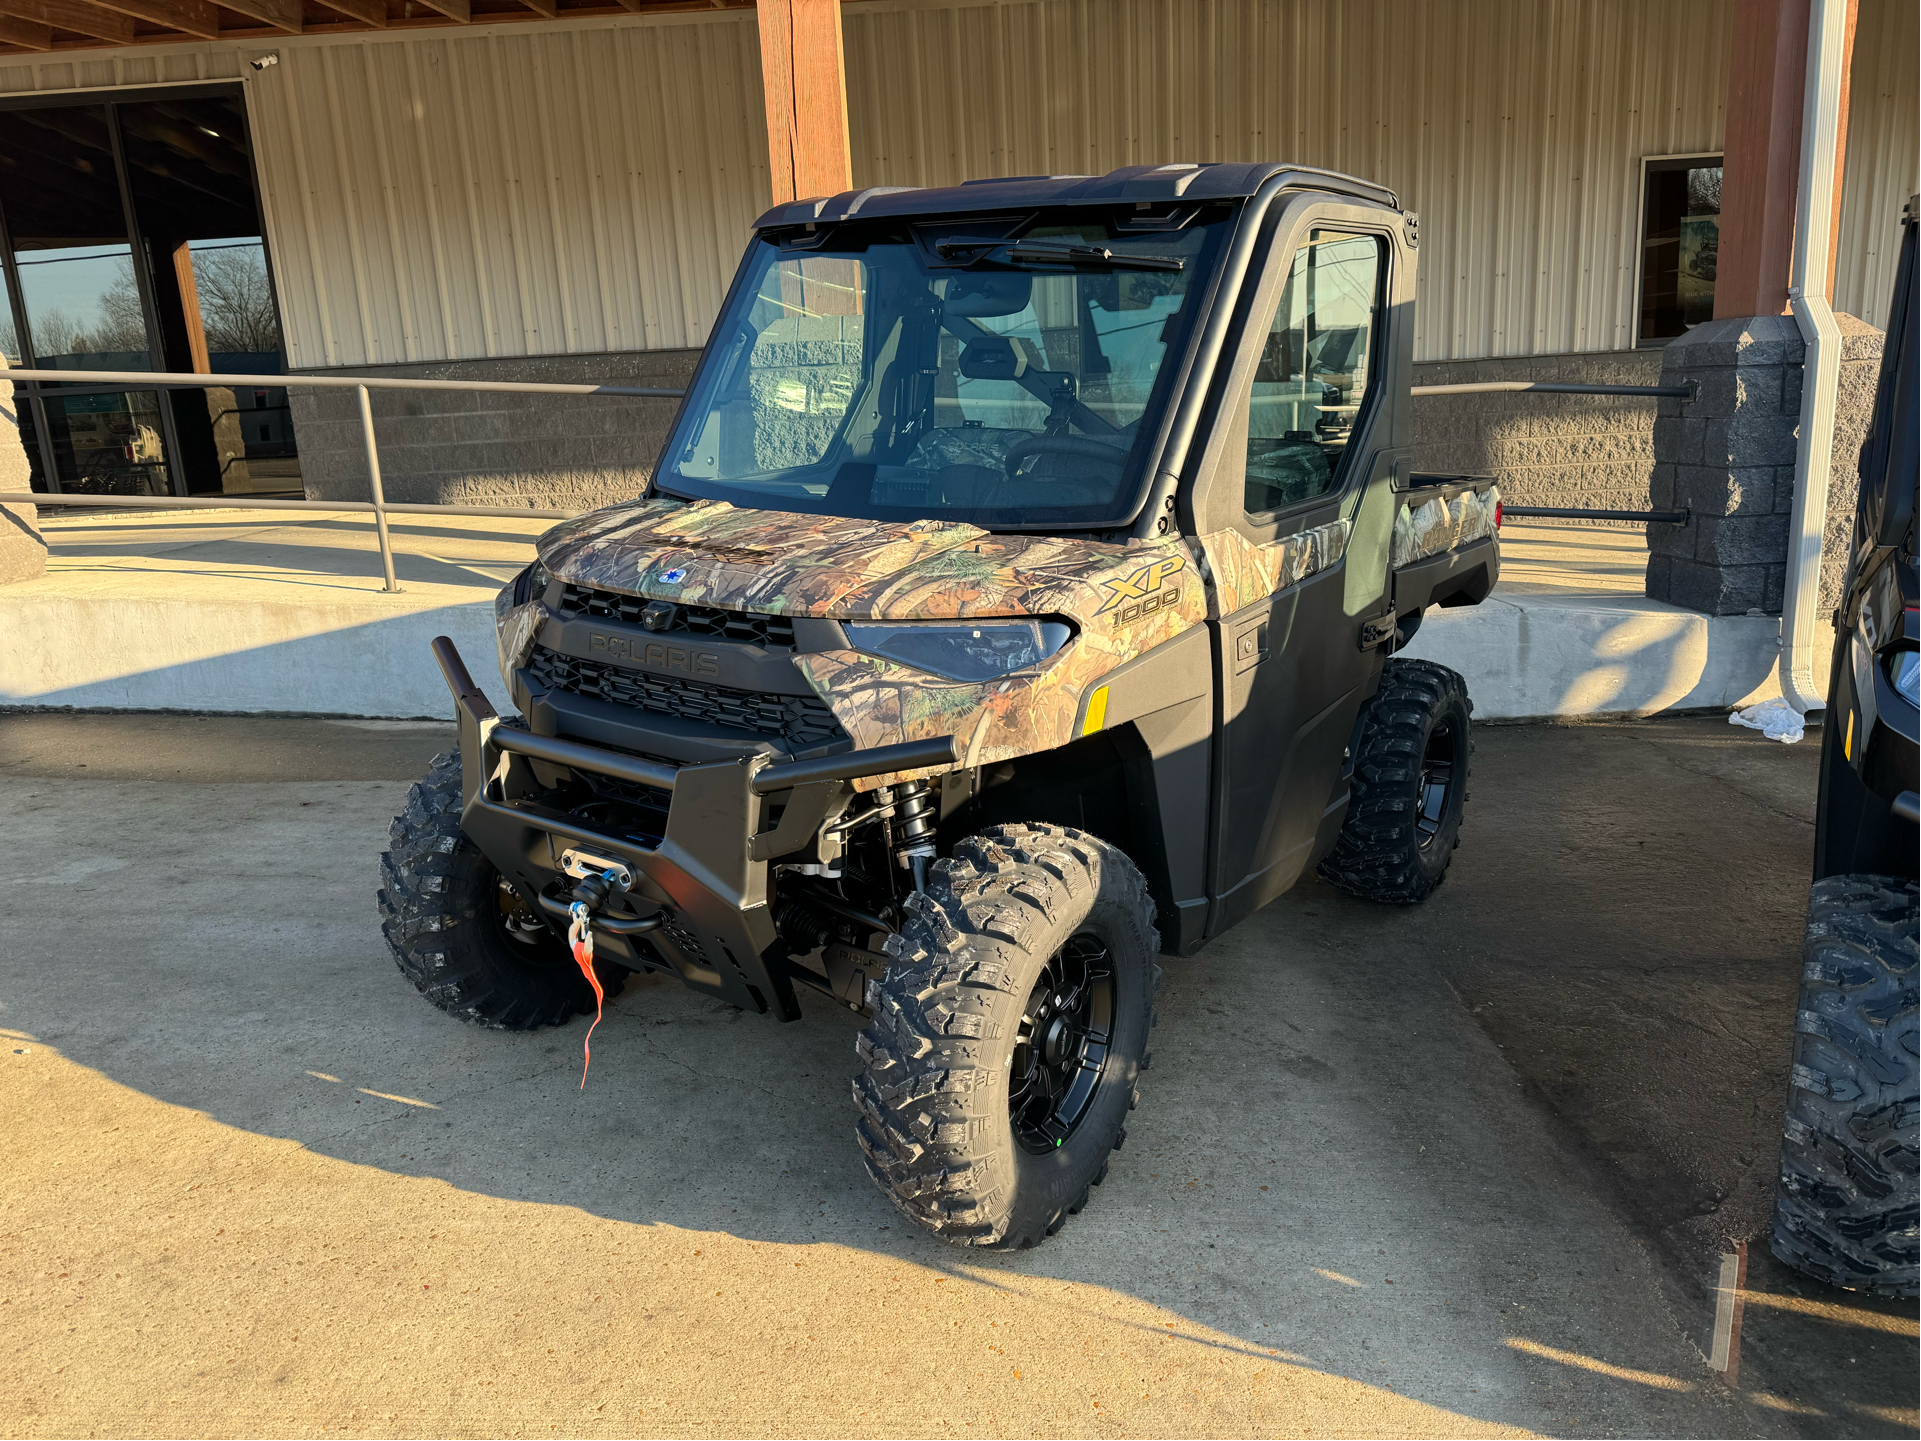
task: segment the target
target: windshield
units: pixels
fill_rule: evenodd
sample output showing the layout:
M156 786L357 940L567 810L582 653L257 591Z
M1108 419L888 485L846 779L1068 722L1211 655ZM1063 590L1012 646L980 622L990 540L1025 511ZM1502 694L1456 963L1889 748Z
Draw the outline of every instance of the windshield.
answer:
M1119 524L1135 506L1146 447L1153 439L1177 358L1229 222L1227 209L1216 206L1177 228L1131 230L1129 218L1035 217L930 222L851 235L845 226L817 250L784 249L770 239L757 242L706 355L656 482L668 492L755 506L874 519L945 519L1003 528Z

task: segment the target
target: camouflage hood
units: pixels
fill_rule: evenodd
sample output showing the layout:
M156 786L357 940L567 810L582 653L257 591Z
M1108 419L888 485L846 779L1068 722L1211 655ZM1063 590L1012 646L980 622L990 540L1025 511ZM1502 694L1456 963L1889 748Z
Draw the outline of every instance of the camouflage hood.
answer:
M581 516L546 533L539 546L545 568L563 582L657 599L750 612L851 620L903 621L1064 615L1077 634L1041 665L986 683L957 682L855 650L796 655L794 664L861 748L951 734L965 736L973 764L1049 749L1079 735L1084 700L1105 674L1206 619L1207 603L1190 545L1176 540L1129 546L1055 537L998 535L952 521L883 522L736 508L722 502L653 499ZM521 663L547 616L538 601L502 611L500 635L503 671Z
M755 613L893 622L1057 616L1073 621L1075 636L1039 665L987 682L958 682L861 651L833 650L799 654L793 663L860 748L949 735L963 736L971 765L1045 751L1103 727L1104 708L1091 702L1107 674L1217 614L1228 613L1341 560L1349 525L1341 520L1258 547L1235 532L1121 545L1063 537L994 534L964 523L869 521L654 498L581 516L548 532L538 545L543 565L562 582L656 599ZM503 595L499 632L502 673L522 665L548 615L539 601L513 607ZM859 783L864 789L899 777L875 777Z
M889 522L736 508L723 502L656 499L585 515L551 530L540 542L540 555L549 572L572 584L665 600L748 612L855 620L917 620L1061 614L1087 623L1126 596L1110 584L1159 558L1159 550L1044 537L996 535L963 523L936 521ZM1185 569L1183 551L1176 566L1162 580Z

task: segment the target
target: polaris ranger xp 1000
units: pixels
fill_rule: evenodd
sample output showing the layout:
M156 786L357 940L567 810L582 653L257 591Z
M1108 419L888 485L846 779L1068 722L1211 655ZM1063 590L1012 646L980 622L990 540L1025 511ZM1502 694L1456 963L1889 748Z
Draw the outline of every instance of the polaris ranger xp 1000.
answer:
M874 1180L922 1227L958 1242L1016 1248L1052 1234L1104 1178L1146 1067L1159 953L1187 955L1318 869L1336 887L1383 902L1418 903L1442 880L1458 837L1471 751L1470 704L1459 675L1432 663L1389 659L1431 607L1482 600L1499 571L1492 482L1413 473L1410 401L1417 225L1385 188L1337 174L1276 165L1217 164L854 193L778 206L760 219L644 497L560 524L497 601L497 662L519 715L496 715L447 640L434 647L458 705L460 749L437 760L394 824L379 905L399 966L436 1006L482 1024L522 1029L567 1020L633 970L661 971L742 1009L794 1020L808 991L860 1012L857 1137Z

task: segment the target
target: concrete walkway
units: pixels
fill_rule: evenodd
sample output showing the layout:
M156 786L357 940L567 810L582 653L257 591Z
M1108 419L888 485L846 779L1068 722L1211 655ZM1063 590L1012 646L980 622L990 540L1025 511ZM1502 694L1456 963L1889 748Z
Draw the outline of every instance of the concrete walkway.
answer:
M44 519L50 554L45 578L0 588L0 705L300 713L402 718L443 715L448 701L426 646L436 633L453 636L497 706L507 706L493 662L492 601L498 587L532 556L530 541L552 523L536 519L407 517L392 524L401 594L383 593L371 518L364 515L238 511ZM1644 598L1645 543L1638 532L1511 525L1503 530L1504 577L1488 604L1430 614L1406 653L1450 665L1465 675L1482 719L1648 714L1743 704L1777 694L1778 620L1761 616L1712 618Z
M1785 1085L1815 757L1709 720L1485 731L1464 840L1446 884L1422 908L1370 907L1309 880L1196 957L1168 961L1152 1065L1124 1147L1086 1211L1038 1250L1001 1256L949 1248L908 1226L864 1177L851 1131L855 1018L823 1002L786 1026L638 977L611 1001L581 1090L582 1023L521 1035L475 1029L432 1009L394 969L372 905L389 820L448 729L444 724L95 715L0 715L0 810L16 861L0 879L0 1114L8 1118L0 1200L0 1435L1441 1436L1866 1436L1914 1433L1914 1312L1766 1273L1761 1239ZM1719 1253L1745 1239L1751 1258L1739 1376L1710 1370ZM1743 883L1703 900L1663 882L1709 854L1741 854Z

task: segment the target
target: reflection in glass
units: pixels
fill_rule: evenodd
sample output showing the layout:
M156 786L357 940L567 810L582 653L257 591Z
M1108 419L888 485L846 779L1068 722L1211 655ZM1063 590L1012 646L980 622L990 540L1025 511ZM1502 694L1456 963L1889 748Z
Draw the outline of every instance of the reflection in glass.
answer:
M1647 161L1643 213L1640 342L1644 344L1671 338L1713 318L1715 281L1718 268L1718 230L1721 206L1722 168L1719 158Z
M152 368L143 308L134 277L130 247L123 243L16 252L16 264L36 361L42 369L147 370Z
M772 504L794 511L874 519L956 519L978 524L1097 524L1125 514L1140 485L1142 438L1158 434L1152 416L1170 389L1161 362L1184 342L1188 293L1207 284L1228 224L1224 210L1204 209L1184 229L1131 228L1131 220L1042 213L977 221L970 236L947 225L920 237L883 225L834 231L846 253L795 252L757 243L705 356L658 482L671 494ZM1085 264L1047 251L1088 246L1103 258ZM966 259L971 247L994 253L991 260ZM1036 252L1016 257L1015 240Z
M169 493L157 391L136 391L48 397L44 403L61 491L70 493L139 495Z
M217 373L274 373L280 369L280 330L268 277L263 241L257 236L189 242L189 262L211 369Z
M16 333L8 345L10 352L31 351L31 358L42 368L152 369L152 346L138 284L105 108L98 105L0 111L0 200L4 205L25 306L25 334Z
M282 373L281 339L262 240L242 100L234 94L119 103L116 108L134 214L152 260L151 287L159 341L168 369L230 375ZM173 432L189 493L300 493L301 482L284 387L209 387L204 392L176 391L172 397Z
M1367 391L1381 263L1379 240L1317 231L1296 252L1259 362L1250 402L1244 506L1251 513L1263 513L1334 490L1339 467Z

